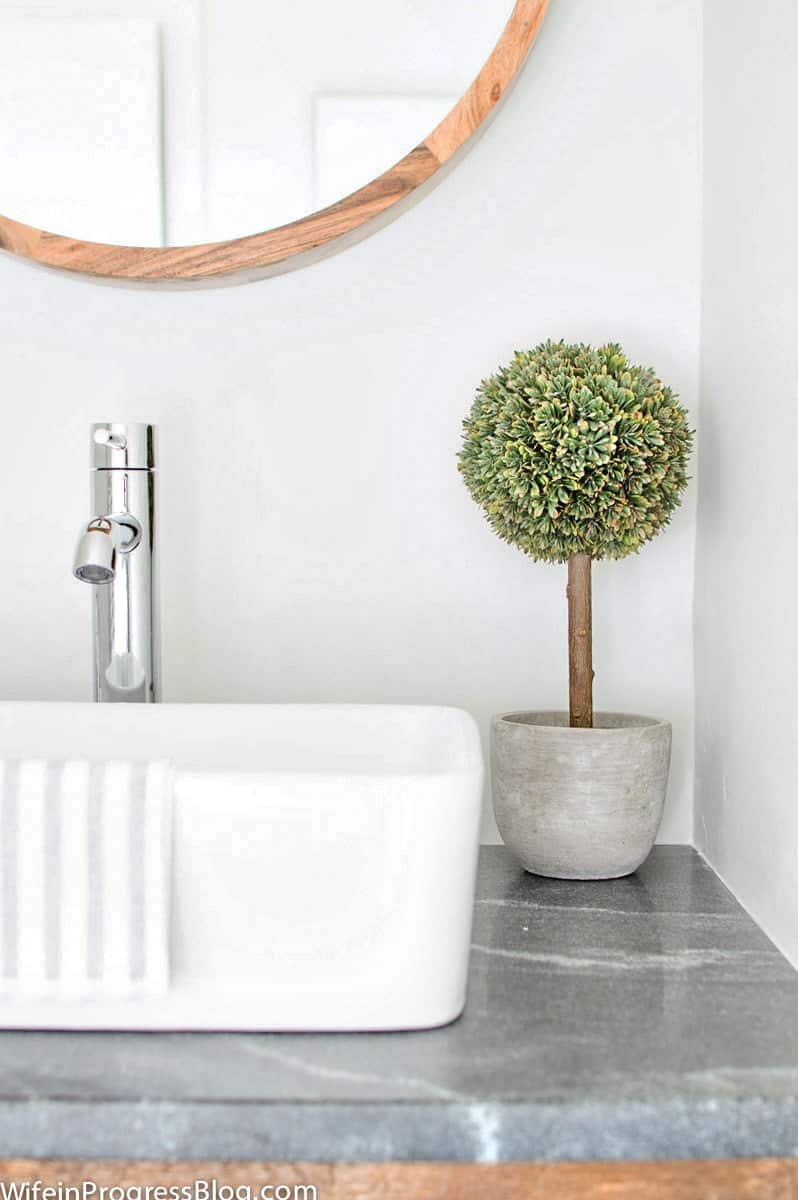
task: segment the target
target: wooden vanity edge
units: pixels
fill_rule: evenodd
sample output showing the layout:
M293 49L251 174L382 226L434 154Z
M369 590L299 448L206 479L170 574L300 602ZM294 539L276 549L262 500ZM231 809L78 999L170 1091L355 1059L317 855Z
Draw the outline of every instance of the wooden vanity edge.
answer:
M249 1185L254 1200L263 1186L315 1187L317 1200L545 1200L726 1200L798 1200L798 1158L759 1158L755 1159L626 1162L465 1164L437 1163L396 1163L374 1164L192 1161L172 1162L106 1160L0 1159L0 1180L7 1183L40 1180L43 1185L75 1185L87 1180L101 1187L185 1186L200 1178L230 1186Z

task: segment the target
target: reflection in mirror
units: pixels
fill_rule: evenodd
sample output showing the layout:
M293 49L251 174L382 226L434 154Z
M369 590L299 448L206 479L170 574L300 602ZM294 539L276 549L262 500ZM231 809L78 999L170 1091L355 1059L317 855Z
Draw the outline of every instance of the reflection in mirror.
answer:
M0 213L28 224L85 240L132 245L184 245L235 238L285 224L336 201L372 180L424 139L463 94L499 38L512 10L511 0L340 0L297 5L259 0L61 0L55 11L50 0L0 1Z

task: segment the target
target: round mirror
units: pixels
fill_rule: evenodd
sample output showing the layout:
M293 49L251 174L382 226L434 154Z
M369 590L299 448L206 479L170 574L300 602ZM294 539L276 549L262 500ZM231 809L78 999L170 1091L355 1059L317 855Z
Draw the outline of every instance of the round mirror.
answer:
M434 0L338 0L334 3L278 4L254 0L62 0L54 11L50 0L0 1L0 246L56 265L126 277L191 277L274 263L334 239L386 208L433 174L482 120L524 59L547 0ZM489 62L491 92L469 87ZM342 212L323 228L308 229L324 213ZM264 257L262 238L285 231ZM193 255L169 247L204 249L204 266Z

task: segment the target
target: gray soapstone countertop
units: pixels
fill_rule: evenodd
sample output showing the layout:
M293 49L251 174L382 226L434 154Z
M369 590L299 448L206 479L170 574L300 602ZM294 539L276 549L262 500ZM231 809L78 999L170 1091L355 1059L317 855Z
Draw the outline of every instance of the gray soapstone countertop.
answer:
M660 846L635 876L607 883L559 882L529 876L498 846L482 850L466 1016L448 1028L420 1033L365 1035L297 1035L0 1033L0 1157L350 1161L501 1161L798 1156L798 976L697 854L687 847Z

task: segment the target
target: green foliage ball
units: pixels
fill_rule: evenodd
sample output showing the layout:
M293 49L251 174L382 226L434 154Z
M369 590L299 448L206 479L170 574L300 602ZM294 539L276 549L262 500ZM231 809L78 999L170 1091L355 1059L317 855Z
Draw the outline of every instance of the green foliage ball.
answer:
M578 552L596 559L618 559L635 552L669 522L687 484L686 468L693 440L685 409L651 369L630 365L619 344L595 347L548 341L529 351L517 352L511 363L481 383L468 418L458 464L468 489L498 535L537 560L562 562Z

